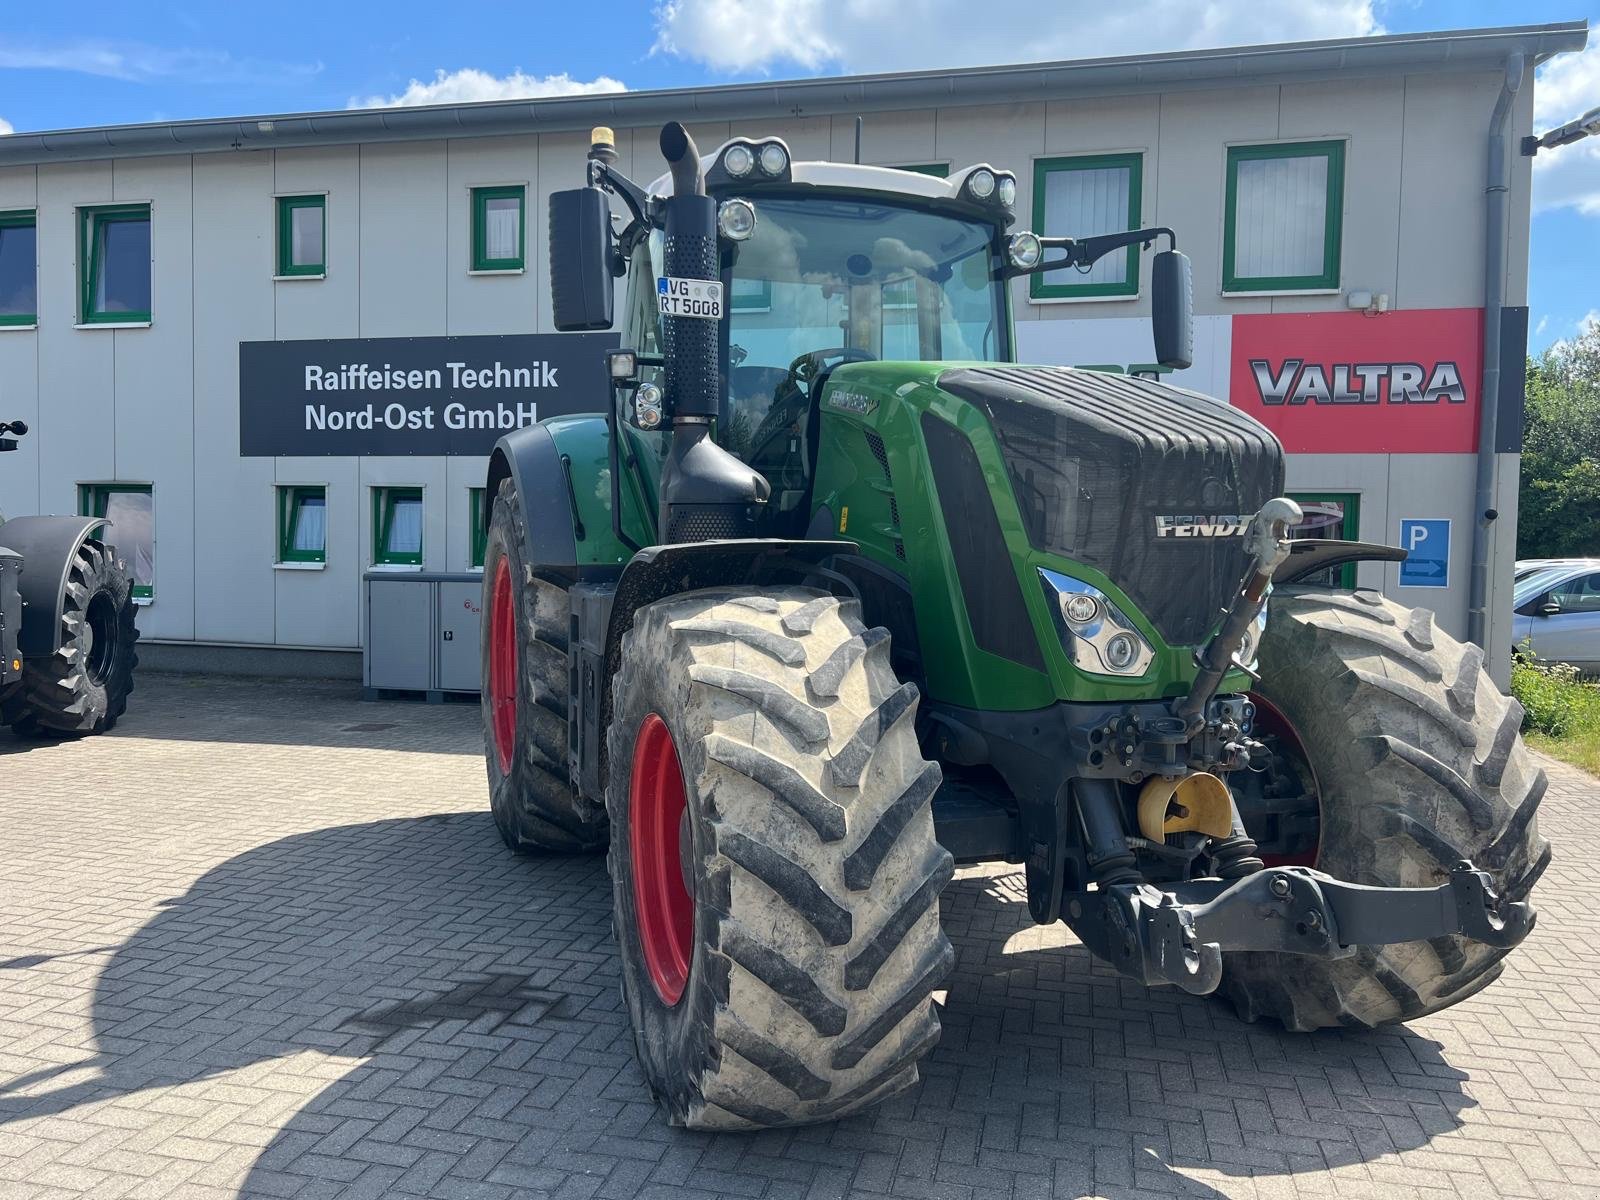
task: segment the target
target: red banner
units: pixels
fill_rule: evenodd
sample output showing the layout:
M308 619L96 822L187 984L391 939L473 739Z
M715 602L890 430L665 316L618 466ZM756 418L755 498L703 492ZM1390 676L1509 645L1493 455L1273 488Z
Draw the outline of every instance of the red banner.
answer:
M1290 453L1470 453L1476 450L1481 370L1482 309L1391 311L1374 317L1358 311L1233 316L1229 401L1270 427Z

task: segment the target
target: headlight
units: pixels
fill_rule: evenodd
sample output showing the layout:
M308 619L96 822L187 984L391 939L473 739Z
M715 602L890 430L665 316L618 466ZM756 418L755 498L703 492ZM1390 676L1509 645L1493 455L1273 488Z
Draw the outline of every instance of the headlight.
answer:
M653 383L642 383L636 391L634 398L634 408L635 422L640 429L651 430L660 427L663 417L663 395L661 389Z
M996 178L992 171L985 168L979 168L971 173L967 178L966 185L972 196L979 200L986 200L993 195L996 187Z
M730 241L742 241L750 237L756 226L756 211L749 201L739 198L724 201L719 205L717 213L717 222L719 233Z
M1252 670L1256 668L1261 642L1265 632L1267 621L1267 608L1264 604L1256 619L1245 631L1237 656L1237 660Z
M1134 624L1103 592L1089 584L1061 573L1041 568L1038 574L1057 619L1057 626L1064 648L1074 665L1087 673L1131 678L1143 675L1154 661L1154 649Z
M770 142L763 145L759 153L759 163L762 171L771 176L780 176L788 166L788 156L786 150L780 143Z
M1011 263L1018 268L1030 268L1038 264L1042 257L1042 243L1036 234L1024 231L1013 235L1008 239L1008 256Z
M1008 175L1001 175L998 180L997 189L998 197L1001 203L1008 208L1014 207L1017 193L1017 185L1015 177Z
M731 177L741 178L749 174L755 162L755 158L750 148L741 144L735 144L726 150L722 159L724 168Z

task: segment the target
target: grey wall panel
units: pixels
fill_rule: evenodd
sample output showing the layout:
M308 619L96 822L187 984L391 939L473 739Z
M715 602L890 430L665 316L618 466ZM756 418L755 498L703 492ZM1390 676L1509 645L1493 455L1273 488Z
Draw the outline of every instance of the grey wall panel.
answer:
M111 202L113 169L110 161L39 167L38 243L41 266L39 278L39 420L37 429L40 478L40 507L46 512L76 511L76 482L115 479L114 335L106 330L76 330L77 298L76 206Z
M447 143L447 208L444 229L447 245L447 269L445 279L448 334L493 334L531 331L536 313L535 292L540 275L528 258L533 245L533 210L542 206L537 171L537 137L526 137L460 140ZM530 268L516 274L472 274L470 194L473 187L520 184L526 188L524 260Z
M484 488L488 461L487 456L446 459L446 485L444 489L446 550L445 569L452 571L471 571L472 528L470 518L470 488ZM486 497L486 506L492 503L492 497Z
M1279 138L1287 140L1343 139L1346 143L1343 200L1341 289L1389 293L1392 302L1397 289L1398 230L1400 201L1400 172L1396 169L1403 153L1402 126L1395 115L1404 105L1404 80L1369 81L1361 90L1339 83L1324 82L1281 87ZM1345 307L1345 296L1341 294L1276 297L1272 310L1286 312L1339 310Z
M37 331L13 327L0 327L0 420L23 420L36 431L21 441L20 448L0 458L0 514L23 515L41 512L38 418L39 414L38 368L40 364ZM38 208L37 167L24 166L0 169L0 210Z
M1500 84L1498 75L1446 76L1416 75L1407 77L1404 115L1398 280L1395 298L1397 308L1471 307L1483 303L1484 187L1488 122Z
M151 202L152 320L149 328L110 331L115 360L115 472L118 479L148 481L154 485L155 525L154 601L139 620L146 637L188 639L195 638L195 516L193 342L194 228L190 156L118 161L113 176L115 200Z
M1509 686L1513 610L1512 597L1515 564L1520 472L1520 454L1498 454L1495 459L1494 506L1499 515L1491 528L1494 532L1489 560L1489 607L1488 638L1490 649L1487 659L1491 675L1503 689Z
M1509 126L1511 151L1508 163L1511 183L1508 204L1509 242L1506 261L1506 304L1516 306L1527 304L1529 238L1531 218L1531 180L1534 157L1522 156L1518 144L1522 132L1532 129L1534 90L1530 77L1526 77L1517 98ZM1483 127L1486 136L1488 115L1483 116ZM1465 133L1470 136L1472 126L1468 123ZM1473 114L1462 114L1470 122Z
M275 553L275 519L272 507L272 462L238 457L238 342L273 336L270 196L271 155L196 156L193 166L194 222L193 344L194 418L193 468L195 564L195 636L201 640L270 643L275 639L272 559ZM158 607L166 602L158 592Z
M360 151L360 337L436 336L446 325L446 289L448 220L445 142L426 142L401 145L363 146Z
M866 113L863 128L863 161L871 164L900 166L927 164L942 161L936 150L937 109L911 112ZM851 161L854 151L854 119L844 116L834 116L830 124L828 158L835 161Z
M1270 311L1270 299L1221 296L1226 159L1227 145L1279 139L1279 88L1252 87L1220 92L1196 92L1164 95L1161 99L1160 166L1154 215L1156 224L1172 227L1193 264L1194 307L1197 314L1256 312Z
M1433 609L1441 627L1457 639L1466 637L1471 552L1475 457L1468 454L1444 455L1389 455L1388 526L1379 540L1399 545L1401 521L1408 518L1450 518L1451 536L1447 589L1403 587L1399 584L1399 564L1384 564L1385 592L1403 604Z

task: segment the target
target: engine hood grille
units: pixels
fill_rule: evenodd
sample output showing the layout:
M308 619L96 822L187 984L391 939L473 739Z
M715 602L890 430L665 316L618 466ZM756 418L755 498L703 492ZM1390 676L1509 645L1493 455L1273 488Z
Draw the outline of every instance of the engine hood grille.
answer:
M1242 579L1246 565L1242 522L1283 489L1284 455L1273 433L1243 412L1199 394L1137 378L1063 368L994 366L942 372L937 386L983 410L996 435L1030 542L1035 548L1092 566L1112 578L1171 645L1195 645L1207 635Z

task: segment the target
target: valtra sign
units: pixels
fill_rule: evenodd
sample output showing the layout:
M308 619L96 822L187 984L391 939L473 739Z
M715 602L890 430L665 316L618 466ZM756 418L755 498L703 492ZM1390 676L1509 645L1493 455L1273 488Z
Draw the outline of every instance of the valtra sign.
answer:
M1233 318L1229 400L1273 430L1290 453L1469 453L1476 451L1482 338L1482 309L1392 311L1372 317L1360 312L1237 315Z

